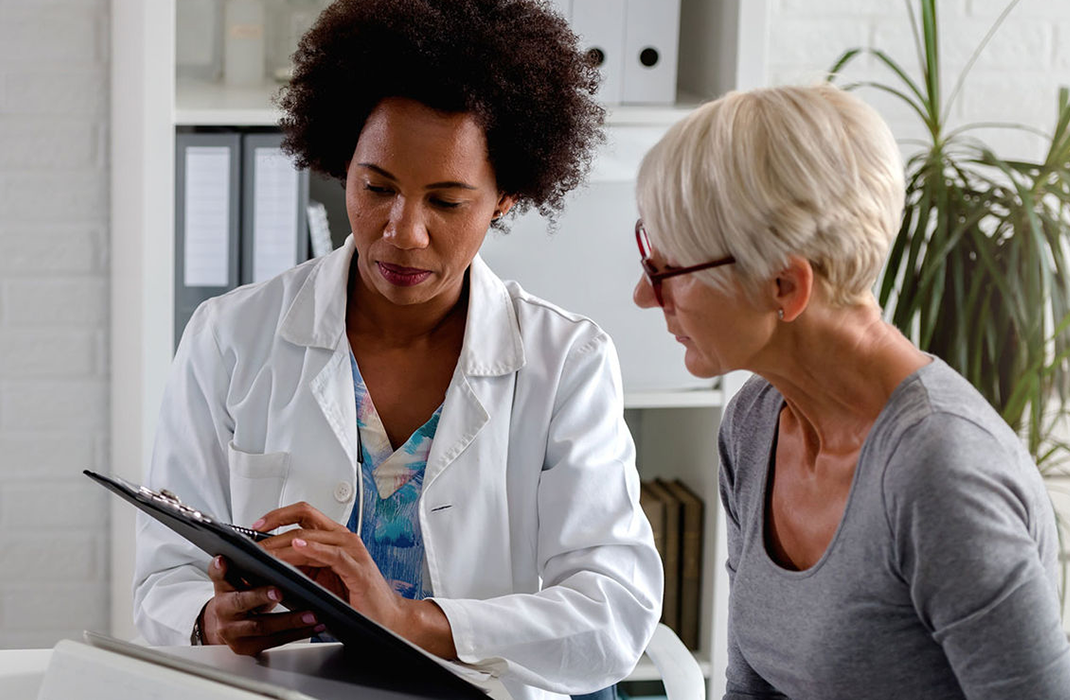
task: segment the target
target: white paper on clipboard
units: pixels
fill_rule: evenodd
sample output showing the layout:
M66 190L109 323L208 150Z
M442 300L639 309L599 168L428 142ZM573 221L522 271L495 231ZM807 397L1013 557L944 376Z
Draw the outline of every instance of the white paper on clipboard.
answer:
M255 148L254 169L253 217L253 282L260 282L271 278L297 264L298 204L299 172L280 148L261 148Z
M226 147L190 146L185 151L185 211L184 275L183 284L187 287L223 287L229 285L229 238L231 149Z

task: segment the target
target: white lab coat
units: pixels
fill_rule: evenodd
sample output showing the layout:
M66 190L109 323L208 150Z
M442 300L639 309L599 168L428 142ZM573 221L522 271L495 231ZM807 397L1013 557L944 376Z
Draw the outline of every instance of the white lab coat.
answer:
M621 379L613 343L594 323L527 294L515 283L504 283L477 257L471 265L469 306L462 350L447 393L426 469L419 515L433 597L448 617L459 659L497 674L516 700L557 697L551 693L589 692L617 681L631 671L652 635L660 613L663 575L648 523L639 506L633 443L623 419ZM189 504L246 527L277 506L306 501L340 523L346 523L358 499L355 404L345 324L347 279L354 248L350 238L341 249L274 278L204 302L191 319L180 343L166 391L147 483L153 488L168 488ZM143 636L155 644L187 644L195 618L212 593L205 554L151 519L138 519L134 617Z

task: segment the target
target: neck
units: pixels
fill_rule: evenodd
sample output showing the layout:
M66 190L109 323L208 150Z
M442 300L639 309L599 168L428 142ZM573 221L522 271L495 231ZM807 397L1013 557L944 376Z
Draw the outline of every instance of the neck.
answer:
M881 319L879 308L873 302L845 309L813 304L793 323L780 323L765 356L760 358L753 370L771 382L785 398L787 409L785 424L800 431L809 449L816 453L847 454L859 449L880 413L899 384L930 360L896 329Z
M444 337L454 338L459 332L462 337L467 315L468 277L466 273L463 283L450 293L439 295L424 303L401 306L390 302L365 284L354 262L351 271L349 283L346 324L348 335L362 337L364 344L371 340L381 346L407 348L433 342Z

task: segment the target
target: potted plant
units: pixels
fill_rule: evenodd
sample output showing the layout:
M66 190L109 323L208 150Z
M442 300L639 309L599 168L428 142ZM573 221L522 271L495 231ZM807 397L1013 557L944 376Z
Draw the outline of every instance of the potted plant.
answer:
M906 160L906 204L901 226L891 250L877 296L889 320L924 350L937 355L966 377L1021 436L1044 475L1066 474L1070 446L1057 431L1067 415L1070 390L1070 97L1066 88L1059 90L1056 126L1043 162L1004 159L971 133L988 123L949 128L947 119L974 62L1018 0L1007 6L971 57L946 100L942 88L936 0L906 0L921 65L921 82L913 80L905 69L881 50L850 49L831 67L831 79L861 54L871 54L892 73L892 82L855 82L844 87L867 87L890 93L908 104L924 124L927 135L921 149Z

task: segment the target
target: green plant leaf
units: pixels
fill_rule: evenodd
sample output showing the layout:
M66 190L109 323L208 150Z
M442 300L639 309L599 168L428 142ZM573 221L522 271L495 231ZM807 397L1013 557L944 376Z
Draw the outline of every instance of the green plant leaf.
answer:
M941 103L939 48L937 25L936 0L921 0L922 28L923 32L924 62L923 67L928 98L928 104L932 105L937 111L933 112L926 121L935 125L934 135L939 132L941 125L938 109Z
M860 48L853 48L846 51L837 59L829 70L826 76L827 81L832 82L838 77L841 70L864 51Z
M854 90L860 87L866 87L876 89L894 95L912 108L922 119L927 125L930 124L930 119L923 106L920 105L914 101L906 94L900 90L874 81L857 81L843 86L843 89L849 91Z
M947 139L950 140L974 130L983 129L1004 129L1028 132L1046 139L1050 139L1050 135L1042 130L1028 125L1004 122L976 122L963 125L947 133ZM1029 163L1029 165L1035 168L1036 164Z
M911 91L918 99L919 103L925 105L927 110L932 110L932 105L927 104L927 99L917 84L909 76L901 66L883 51L877 49L873 49L869 52L895 73L900 79Z
M1002 25L1008 15L1021 0L1012 0L989 29L982 41L975 49L964 68L960 73L945 107L941 120L946 122L951 108L955 102L961 90L967 76L970 72L976 61L996 32ZM935 1L934 6L934 23L935 21Z

